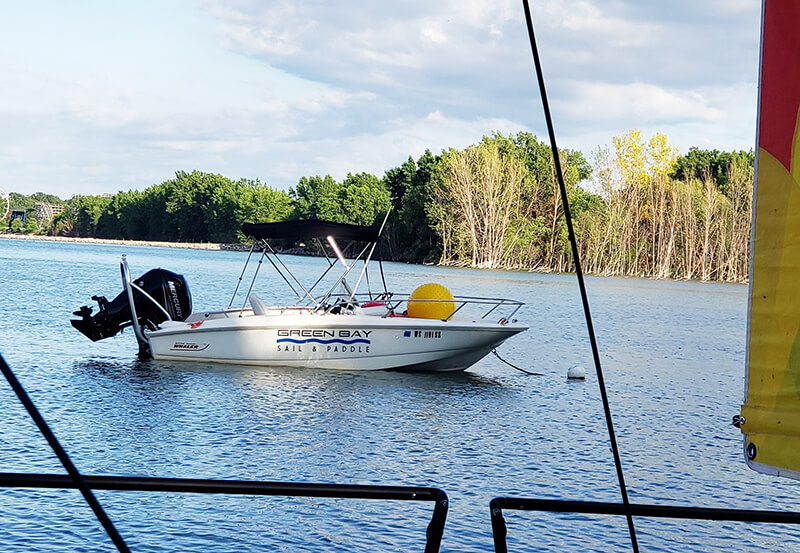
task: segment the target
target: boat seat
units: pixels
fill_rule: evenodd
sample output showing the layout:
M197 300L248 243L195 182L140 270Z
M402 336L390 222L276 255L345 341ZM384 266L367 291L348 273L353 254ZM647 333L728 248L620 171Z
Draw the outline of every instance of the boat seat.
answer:
M249 301L253 310L254 315L264 315L268 312L268 307L264 301L254 293L249 294Z

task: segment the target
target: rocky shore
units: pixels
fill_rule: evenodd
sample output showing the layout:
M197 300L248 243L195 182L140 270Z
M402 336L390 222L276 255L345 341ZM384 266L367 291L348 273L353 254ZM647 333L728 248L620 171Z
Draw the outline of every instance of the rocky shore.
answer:
M209 250L249 250L249 245L233 243L229 244L204 242L200 243L147 241L104 239L38 235L32 234L22 234L0 233L0 239L31 240L41 241L64 242L118 245L135 246L165 247L174 248L196 249Z

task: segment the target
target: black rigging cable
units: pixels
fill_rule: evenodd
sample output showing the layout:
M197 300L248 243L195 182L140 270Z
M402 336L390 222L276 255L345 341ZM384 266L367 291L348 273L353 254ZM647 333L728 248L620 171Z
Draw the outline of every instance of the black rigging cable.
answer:
M585 284L579 258L579 254L570 212L566 189L561 168L558 150L546 92L541 64L535 39L531 13L528 0L523 0L528 32L551 146L554 164L560 190L566 223L584 310L591 347L604 409L608 432L630 535L631 543L634 553L639 553L638 545L626 487L607 394L595 335L589 305Z
M23 405L67 471L73 483L78 488L120 553L126 553L130 551L125 542L87 484L84 478L79 472L51 430L11 369L0 354L0 370Z

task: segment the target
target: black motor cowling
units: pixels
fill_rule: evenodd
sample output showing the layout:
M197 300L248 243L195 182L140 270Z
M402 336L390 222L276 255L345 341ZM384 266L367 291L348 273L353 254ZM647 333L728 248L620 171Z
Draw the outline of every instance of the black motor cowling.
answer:
M153 299L167 312L172 320L183 321L192 313L191 297L187 282L183 276L164 269L156 268L133 280L132 288L135 308L139 323L144 328L155 329L157 325L168 319L164 311L154 304ZM117 334L124 328L133 324L128 293L124 290L109 302L104 296L92 296L92 300L98 302L99 311L92 317L92 307L83 306L72 314L82 318L69 320L73 326L94 342Z

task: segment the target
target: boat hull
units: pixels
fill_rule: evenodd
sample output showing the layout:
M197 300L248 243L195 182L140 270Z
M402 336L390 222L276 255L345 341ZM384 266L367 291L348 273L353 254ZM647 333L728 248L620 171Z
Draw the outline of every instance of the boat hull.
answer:
M251 315L163 323L161 329L146 333L154 358L164 360L185 360L267 366L302 367L348 370L456 371L466 369L510 337L525 330L526 326L515 323L493 323L482 321L452 321L348 315L310 314L299 315Z

